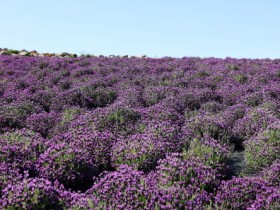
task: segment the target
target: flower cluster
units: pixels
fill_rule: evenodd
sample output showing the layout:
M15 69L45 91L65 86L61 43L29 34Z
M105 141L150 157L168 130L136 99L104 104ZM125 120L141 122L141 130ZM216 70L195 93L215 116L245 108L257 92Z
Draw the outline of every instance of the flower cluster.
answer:
M248 166L253 167L251 168L259 169L263 167L266 167L270 165L279 158L280 150L280 141L279 143L280 135L280 121L278 121L268 126L268 128L263 131L259 133L254 137L244 142L245 146L245 158Z
M0 55L0 209L9 209L167 209L279 209L279 161L280 79L280 60L260 59L174 58L166 57L158 59L130 57L57 57L40 57Z
M267 206L274 207L279 206L279 189L270 186L269 183L259 178L253 178L235 178L231 180L227 181L222 181L221 185L220 185L215 197L215 207L219 209L247 209L254 206L262 207L260 209L264 208ZM265 198L269 198L269 200L265 200ZM263 202L264 205L259 205ZM273 209L272 207L267 209Z
M24 170L28 170L30 174L34 174L37 170L35 165L37 160L38 160L40 155L45 151L47 147L45 142L41 135L32 131L25 129L20 129L22 130L17 130L13 132L7 132L1 135L0 136L0 149L1 153L0 154L0 158L1 162L9 164L17 164L19 169L23 171Z

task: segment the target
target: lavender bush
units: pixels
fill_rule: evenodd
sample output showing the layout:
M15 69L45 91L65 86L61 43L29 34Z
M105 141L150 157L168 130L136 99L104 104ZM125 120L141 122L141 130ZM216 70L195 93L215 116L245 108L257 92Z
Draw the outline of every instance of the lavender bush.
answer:
M157 59L152 58L88 56L52 57L10 56L12 51L0 57L0 209L7 209L148 209L279 209L279 172L280 68L280 60L261 59L175 58L168 57ZM255 173L248 173L251 169Z
M265 197L269 197L272 193L274 197L274 192L279 191L275 188L269 186L267 182L259 178L235 178L229 181L222 182L216 194L215 199L215 208L222 209L248 209L252 206L257 206L260 202L264 202L266 204L260 206L264 209L266 205L271 207L279 205L275 202L279 200L279 196L275 198L270 198L273 200L265 202L262 199Z
M257 136L245 142L244 141L245 147L245 157L247 165L256 169L259 169L266 166L269 166L275 161L279 158L280 150L280 123L279 121L271 125L265 130L257 134Z
M0 150L1 151L0 158L1 162L11 164L17 164L20 171L27 170L32 174L36 173L37 170L35 166L36 162L41 154L46 150L46 145L43 138L39 134L32 131L25 129L17 130L13 132L7 132L1 135L0 136L1 141Z

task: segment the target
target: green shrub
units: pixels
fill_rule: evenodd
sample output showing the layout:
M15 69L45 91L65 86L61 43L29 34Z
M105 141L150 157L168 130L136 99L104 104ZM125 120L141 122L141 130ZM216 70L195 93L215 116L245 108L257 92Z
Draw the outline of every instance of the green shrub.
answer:
M239 67L237 65L231 64L228 66L230 70L239 70Z
M198 139L196 138L192 140L188 149L183 152L183 154L184 158L188 158L187 159L191 157L198 158L202 161L202 163L213 168L215 168L225 164L228 161L229 157L229 148L225 145L221 145L215 140L211 138L208 137L203 139Z
M10 49L5 51L1 54L4 55L20 54L19 53L19 51L18 50L14 50Z
M23 125L26 118L33 113L35 113L37 109L33 103L29 101L22 101L24 102L14 103L13 103L3 106L0 107L0 130L1 132L1 128L7 127L10 128L21 128Z
M240 75L235 75L234 78L236 81L242 84L244 84L248 81L248 77L246 75L238 74Z
M103 130L104 129L108 129L113 131L111 132L119 132L125 135L132 133L133 129L134 131L134 126L137 121L140 120L141 116L138 112L131 109L123 108L118 108L110 113L100 121L99 125L99 129Z

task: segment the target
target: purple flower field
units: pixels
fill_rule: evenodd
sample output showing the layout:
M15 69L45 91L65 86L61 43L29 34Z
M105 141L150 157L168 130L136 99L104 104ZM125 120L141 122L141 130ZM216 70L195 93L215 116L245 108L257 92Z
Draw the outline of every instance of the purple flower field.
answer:
M76 210L99 209L123 209L127 210L144 209L244 209L253 210L280 209L280 60L260 59L227 59L184 57L186 58L153 58L87 57L67 58L0 55L0 209L16 210L21 209L71 209Z

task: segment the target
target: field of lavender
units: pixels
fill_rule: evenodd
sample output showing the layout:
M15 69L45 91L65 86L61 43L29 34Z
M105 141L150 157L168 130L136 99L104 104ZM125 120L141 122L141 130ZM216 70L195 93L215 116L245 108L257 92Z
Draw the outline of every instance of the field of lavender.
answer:
M157 59L151 58L89 57L67 58L0 55L0 209L73 209L77 210L90 209L230 209L280 209L280 60L259 59L173 58L168 57Z

